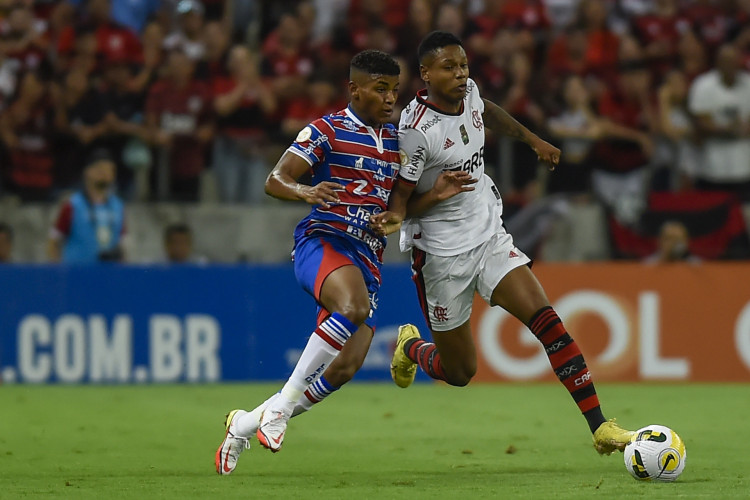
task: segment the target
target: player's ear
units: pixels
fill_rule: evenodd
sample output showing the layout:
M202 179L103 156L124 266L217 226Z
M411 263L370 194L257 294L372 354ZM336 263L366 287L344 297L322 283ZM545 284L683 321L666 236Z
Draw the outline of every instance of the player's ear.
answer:
M348 89L352 100L355 100L355 97L358 98L358 92L359 88L355 81L350 80L348 84Z
M429 83L429 75L428 68L424 65L420 64L420 77L425 83Z

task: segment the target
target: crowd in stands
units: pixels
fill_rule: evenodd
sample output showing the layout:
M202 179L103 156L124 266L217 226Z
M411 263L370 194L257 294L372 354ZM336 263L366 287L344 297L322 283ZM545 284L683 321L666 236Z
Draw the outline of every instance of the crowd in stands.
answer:
M75 186L92 151L108 150L115 164L119 195L127 201L144 195L137 178L146 178L148 200L200 201L202 180L208 171L215 181L221 202L264 203L263 182L273 164L301 128L311 120L346 106L349 59L360 50L373 47L396 55L403 65L399 105L403 107L422 86L415 51L421 38L433 29L451 31L463 39L472 74L484 96L498 103L522 123L564 150L560 167L550 176L539 172L534 154L526 147L489 137L486 161L490 175L512 168L503 187L509 212L544 195L558 194L601 202L622 225L633 226L654 192L723 191L745 203L750 197L750 0L211 0L0 0L0 196L17 196L23 201L56 201ZM500 158L512 158L512 165L503 165Z

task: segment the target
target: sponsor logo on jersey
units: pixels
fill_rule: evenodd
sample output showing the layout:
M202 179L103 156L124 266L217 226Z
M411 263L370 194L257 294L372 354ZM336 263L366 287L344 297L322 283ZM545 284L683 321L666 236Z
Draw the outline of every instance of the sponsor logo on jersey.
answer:
M450 138L446 138L446 140L443 147L443 150L446 150L451 147L455 144Z
M509 258L515 258L519 257L518 255L515 251L511 250L509 254Z
M465 127L462 123L459 128L460 134L461 134L461 138L465 146L469 143L469 137Z
M364 159L365 158L361 157L357 159L355 163L355 168L358 169L362 169L363 167Z
M357 131L359 130L359 126L351 120L349 119L346 119L342 120L341 125L351 131Z
M308 155L312 154L315 149L323 143L328 141L327 135L323 134L307 145L303 152Z
M481 131L483 127L483 124L481 116L479 110L475 109L472 112L472 123L474 127Z
M307 126L301 130L300 131L297 136L295 140L295 141L300 143L309 140L311 136L312 132L311 127Z
M441 121L441 117L436 115L432 118L432 119L424 123L420 128L421 132L425 132L432 127Z

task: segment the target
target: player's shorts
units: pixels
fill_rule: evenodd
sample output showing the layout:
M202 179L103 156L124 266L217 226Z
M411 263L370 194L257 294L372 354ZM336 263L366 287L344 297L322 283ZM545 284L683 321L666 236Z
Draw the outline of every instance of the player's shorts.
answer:
M377 294L380 284L374 273L380 273L379 268L375 263L362 256L373 255L368 246L358 240L342 236L320 233L314 233L297 240L294 252L294 267L296 278L304 290L315 298L318 305L318 325L330 315L320 303L320 291L324 281L334 270L347 265L356 265L360 270L368 290L370 305L370 313L365 322L374 332L377 318Z
M518 267L529 264L531 260L513 244L512 236L503 230L476 248L455 256L445 257L429 254L415 247L412 251L412 271L420 303L428 325L434 331L444 331L454 329L469 320L475 291L490 305L491 295L498 283L512 270Z

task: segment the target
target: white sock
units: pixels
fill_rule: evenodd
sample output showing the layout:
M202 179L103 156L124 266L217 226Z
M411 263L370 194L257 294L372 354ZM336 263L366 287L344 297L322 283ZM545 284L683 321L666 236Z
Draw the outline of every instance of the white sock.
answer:
M304 392L300 397L292 412L292 418L309 410L316 404L320 402L338 389L333 387L326 381L324 377L321 377ZM240 417L234 424L234 435L244 437L251 437L255 435L260 424L260 419L263 412L270 403L280 397L280 393L275 393L261 404L251 411Z
M260 419L263 412L270 402L278 397L279 393L275 393L261 404L254 409L238 418L234 425L235 426L234 435L242 437L250 437L254 436L259 426Z
M333 313L329 318L319 325L311 336L292 374L280 392L280 398L274 401L272 407L291 414L306 388L318 380L339 352L348 338L357 330L357 326L339 313Z

